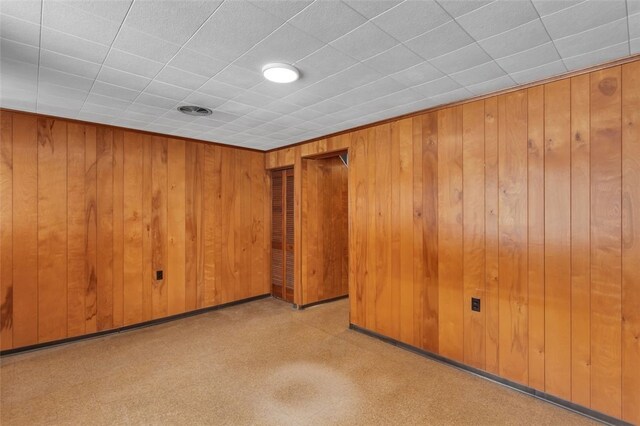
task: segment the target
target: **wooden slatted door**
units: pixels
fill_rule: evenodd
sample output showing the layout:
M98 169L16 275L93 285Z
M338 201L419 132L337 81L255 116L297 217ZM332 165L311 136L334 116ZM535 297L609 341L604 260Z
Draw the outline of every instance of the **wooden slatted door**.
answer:
M285 169L272 172L272 223L271 244L272 248L271 269L272 295L289 302L293 302L294 287L293 282L294 260L294 180L293 169Z

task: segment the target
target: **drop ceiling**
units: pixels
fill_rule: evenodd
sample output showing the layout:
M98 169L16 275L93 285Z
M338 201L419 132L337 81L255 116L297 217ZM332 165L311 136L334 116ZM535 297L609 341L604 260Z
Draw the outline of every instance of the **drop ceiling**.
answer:
M266 150L430 107L499 90L640 53L640 0L532 0L463 1L457 0L343 0L290 1L266 0L184 1L153 0L0 0L0 106L9 108ZM264 81L260 67L269 62L287 62L301 69L301 79L289 85ZM210 117L193 117L178 113L176 107L194 104L214 110Z

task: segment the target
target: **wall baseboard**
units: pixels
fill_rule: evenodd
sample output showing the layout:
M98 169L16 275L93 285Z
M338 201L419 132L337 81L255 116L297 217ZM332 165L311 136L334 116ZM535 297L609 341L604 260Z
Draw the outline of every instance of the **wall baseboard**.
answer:
M424 357L440 362L491 381L568 410L603 423L615 426L634 426L617 418L616 418L591 409L557 397L552 395L501 377L485 371L419 348L350 323L349 328L355 331L417 354Z
M266 298L271 297L269 293L209 307L194 310L178 314L130 325L78 336L46 342L36 344L22 347L0 351L0 357L22 353L72 343L78 341L91 339L113 334L139 329L202 314L209 312Z
M303 305L300 305L294 304L294 308L299 310L303 310L307 308L332 302L344 299L349 297L348 293L347 295L344 295L331 298L314 302Z

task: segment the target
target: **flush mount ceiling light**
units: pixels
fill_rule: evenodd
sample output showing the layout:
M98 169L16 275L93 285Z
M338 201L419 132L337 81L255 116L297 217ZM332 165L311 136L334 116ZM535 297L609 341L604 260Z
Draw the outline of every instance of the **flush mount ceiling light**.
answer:
M212 114L212 110L209 109L204 107L194 106L180 106L179 108L178 106L178 111L182 112L182 113L193 116L207 116Z
M300 74L297 68L296 68L291 65L283 63L270 63L263 66L262 71L265 78L270 81L277 83L290 83L298 80Z

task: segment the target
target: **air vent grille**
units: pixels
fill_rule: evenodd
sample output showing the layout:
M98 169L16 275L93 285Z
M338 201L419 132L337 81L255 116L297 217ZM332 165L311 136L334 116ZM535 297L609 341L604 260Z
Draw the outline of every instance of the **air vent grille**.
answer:
M207 116L212 114L211 110L207 108L198 106L181 106L177 109L181 112L188 115L195 116Z

